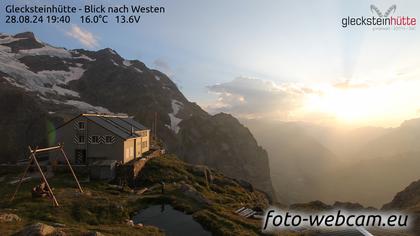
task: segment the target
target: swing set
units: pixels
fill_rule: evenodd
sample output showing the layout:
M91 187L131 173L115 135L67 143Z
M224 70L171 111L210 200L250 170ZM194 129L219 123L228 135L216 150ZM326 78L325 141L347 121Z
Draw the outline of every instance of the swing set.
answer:
M71 165L63 148L63 143L62 145L61 143L56 146L46 148L38 149L38 147L37 146L34 150L29 146L28 146L30 153L29 162L22 175L14 193L10 200L11 201L13 201L20 188L23 181L33 163L35 163L35 165L41 176L41 178L44 182L52 199L54 206L58 207L60 205L59 204L46 178L40 166L36 156L37 153L43 153L56 151L60 151L60 152L66 161L66 163L68 166L72 174L80 192L83 193L83 190L73 169Z

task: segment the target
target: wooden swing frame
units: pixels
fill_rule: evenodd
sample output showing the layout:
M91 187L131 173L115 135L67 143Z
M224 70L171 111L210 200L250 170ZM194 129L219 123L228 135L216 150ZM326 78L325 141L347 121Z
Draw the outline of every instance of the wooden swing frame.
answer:
M29 158L29 163L21 177L19 182L13 195L9 201L13 201L17 194L19 190L24 179L33 163L35 163L35 165L41 176L41 178L45 183L48 190L51 195L54 206L59 206L59 204L46 178L42 170L36 157L37 152L38 153L45 152L50 152L59 150L66 161L67 164L74 178L80 192L83 193L83 190L73 169L71 165L63 148L65 146L61 143L57 146L49 147L40 149L39 150L37 146L34 150L29 145L28 148L31 154Z

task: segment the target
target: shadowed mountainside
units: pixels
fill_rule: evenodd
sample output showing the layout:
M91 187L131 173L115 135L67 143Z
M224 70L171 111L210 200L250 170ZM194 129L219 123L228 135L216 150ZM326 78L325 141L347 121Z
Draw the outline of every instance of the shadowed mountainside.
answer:
M213 116L204 111L196 104L188 101L173 82L164 74L156 70L150 69L143 63L137 60L126 60L109 48L96 51L89 51L80 49L72 50L52 46L40 41L30 32L14 35L0 34L0 63L1 97L7 102L0 111L2 118L0 129L6 130L3 139L7 140L1 150L5 154L0 157L0 161L15 161L24 156L28 144L45 146L49 143L54 144L54 136L47 137L46 131L80 113L84 112L107 113L122 113L130 115L146 126L151 127L156 113L158 119L157 126L157 134L164 142L169 151L181 154L195 153L199 155L195 159L193 155L185 155L188 161L220 169L231 176L249 181L257 187L274 197L269 174L268 156L257 143L251 133L232 116L219 115ZM188 142L198 135L207 138L201 142ZM212 127L214 134L204 131L207 126ZM219 151L225 146L230 152ZM243 142L248 145L244 149ZM232 161L237 165L231 166Z

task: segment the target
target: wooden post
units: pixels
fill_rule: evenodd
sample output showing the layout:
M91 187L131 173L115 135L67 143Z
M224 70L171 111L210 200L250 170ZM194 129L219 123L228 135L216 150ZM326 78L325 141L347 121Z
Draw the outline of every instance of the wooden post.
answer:
M53 199L53 204L54 202L55 206L59 206L58 202L57 201L51 188L50 187L48 182L38 162L36 158L35 152L31 155L33 155L33 159L40 173L42 178L46 185L49 191L50 192ZM28 149L29 148L32 153L32 150L29 145Z
M16 189L13 195L10 200L11 202L15 198L19 190L23 180L32 165L33 161L35 163L37 168L41 175L41 177L47 187L47 188L50 193L53 200L53 202L55 206L59 206L58 202L45 176L37 160L36 155L37 152L47 152L55 150L60 149L75 180L81 193L83 193L83 191L75 173L66 155L62 144L59 144L58 146L40 149L39 150L37 146L33 151L29 145L28 147L31 154L30 156L29 163L20 179L20 180Z
M153 122L152 123L152 127L149 134L149 142L153 142L153 140L155 144L157 140L157 112L154 112Z
M36 153L39 152L45 152L55 150L60 148L60 146L53 146L55 147L51 147L39 149L32 151L30 151Z
M19 182L12 197L11 197L10 201L13 201L15 197L19 190L23 180L32 164L33 160L33 153L31 153L29 160L28 166L26 168L22 176L21 177ZM35 151L36 153L37 148L36 146Z
M71 172L76 182L81 193L83 193L83 191L79 182L72 167L71 166L71 165L63 149L62 143L61 145L60 143L60 148L61 152L64 157Z

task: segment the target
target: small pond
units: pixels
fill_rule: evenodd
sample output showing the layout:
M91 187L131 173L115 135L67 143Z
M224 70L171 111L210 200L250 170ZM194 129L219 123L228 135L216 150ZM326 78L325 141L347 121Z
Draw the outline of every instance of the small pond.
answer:
M140 211L134 216L133 220L135 224L140 223L147 225L152 225L157 227L165 231L165 234L174 236L183 235L210 236L213 234L203 229L201 225L194 220L192 216L184 213L180 211L176 210L170 205L154 205Z

